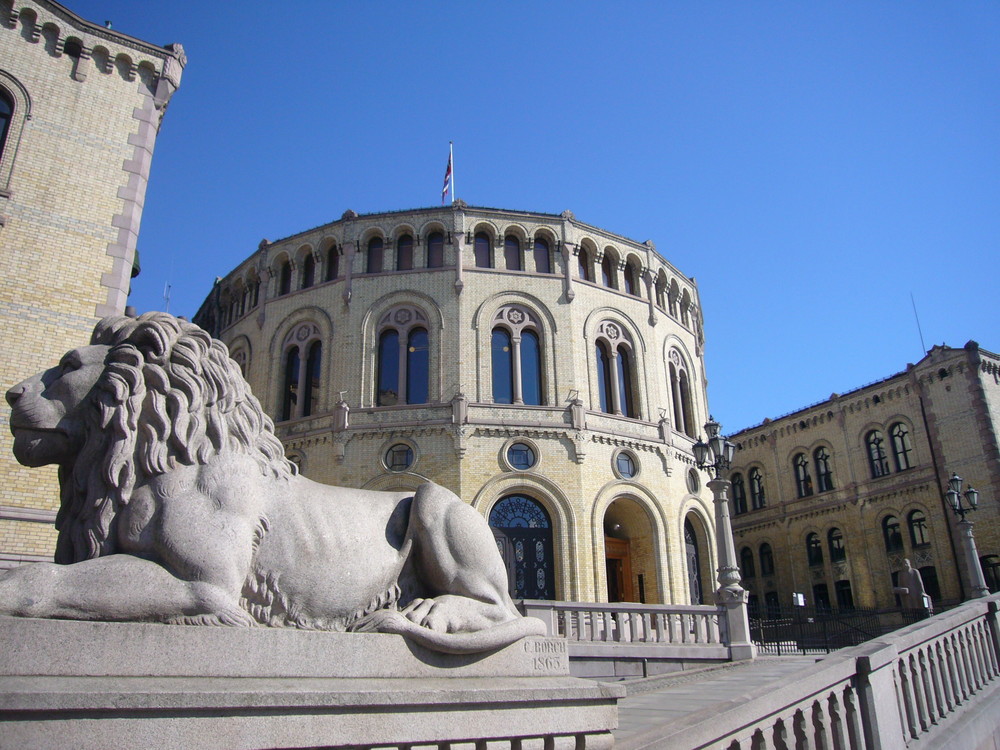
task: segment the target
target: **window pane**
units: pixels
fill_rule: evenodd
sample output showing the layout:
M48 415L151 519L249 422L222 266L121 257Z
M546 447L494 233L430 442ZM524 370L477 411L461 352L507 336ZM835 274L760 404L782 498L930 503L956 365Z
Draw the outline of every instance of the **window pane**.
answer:
M739 473L734 473L730 479L732 487L731 489L732 493L733 507L734 515L739 515L747 512L746 496L743 476Z
M425 329L419 328L411 331L409 335L407 354L407 404L422 404L428 402L429 378L429 345L428 334Z
M383 269L383 254L384 244L381 238L376 237L371 239L368 244L367 265L367 273L380 273Z
M530 405L542 405L541 370L540 349L538 336L533 331L523 331L520 346L521 362L522 394L524 403Z
M534 256L536 271L540 273L551 273L550 247L546 239L536 239L534 243Z
M605 413L611 413L611 407L612 401L610 389L611 385L611 381L610 364L608 356L603 344L599 343L596 346L596 362L600 410Z
M327 258L326 281L331 281L335 279L339 276L339 263L340 257L339 253L335 247L331 247L328 252Z
M513 468L523 471L528 469L535 464L535 457L534 452L528 444L520 443L514 443L508 450L507 458L510 464Z
M909 525L911 537L911 541L914 547L930 545L929 536L927 526L926 517L922 511L913 511L909 516Z
M297 397L300 361L299 352L296 347L287 352L285 365L282 406L282 420L291 419L294 414Z
M894 455L897 471L902 471L911 467L911 462L910 458L911 448L909 434L906 426L901 423L897 423L890 428L890 434L892 441Z
M507 270L522 270L521 261L520 243L516 237L506 236L504 240L504 245L505 263Z
M474 246L475 262L477 267L488 268L492 268L490 246L490 238L484 233L479 233L475 235Z
M903 550L903 544L899 520L893 516L887 516L883 521L883 528L885 548L887 552L898 552Z
M400 237L397 243L397 270L401 271L413 269L413 237L407 234Z
M315 282L315 260L311 252L305 258L303 266L303 275L302 288L308 288L313 286Z
M590 262L589 255L586 250L580 249L578 256L578 268L579 278L586 281L592 281L590 267Z
M438 268L443 266L444 236L442 232L435 232L428 235L427 246L427 268Z
M632 370L630 358L628 351L620 347L617 351L618 382L619 390L619 401L622 412L627 417L634 418L636 414L633 401L632 384Z
M492 376L493 398L494 403L510 404L513 402L513 366L511 342L511 338L508 332L498 328L493 331L491 344L492 352Z
M404 471L412 465L413 461L413 451L407 444L396 444L391 447L387 453L386 458L386 464L391 471Z
M309 349L307 360L305 387L303 402L303 416L309 416L316 413L320 391L320 378L322 345L318 341L313 343Z
M866 442L871 472L874 479L889 474L889 467L885 450L884 440L881 432L877 430L872 430L866 437Z
M399 336L395 330L387 330L380 337L379 345L377 406L383 406L394 405L398 403L399 397L398 391L399 383Z
M611 260L608 256L604 256L601 263L602 279L602 283L605 287L614 288L613 278L614 279Z
M0 155L2 155L4 149L7 132L13 111L13 102L4 92L0 91Z
M835 528L830 530L828 537L828 543L831 562L840 562L846 560L846 549L844 545L844 540L842 532Z
M636 472L635 463L632 457L629 453L623 451L618 454L616 460L617 468L620 475L624 478L629 479L634 477Z
M291 264L287 261L281 265L279 280L279 295L288 294L291 290L291 279L292 273Z

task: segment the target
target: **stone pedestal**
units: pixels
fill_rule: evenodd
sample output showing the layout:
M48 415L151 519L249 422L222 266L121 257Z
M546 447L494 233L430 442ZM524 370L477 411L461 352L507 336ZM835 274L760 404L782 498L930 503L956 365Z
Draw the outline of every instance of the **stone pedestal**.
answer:
M485 747L606 748L612 746L611 730L617 726L617 699L624 695L623 687L570 678L565 640L532 637L495 652L475 655L451 655L428 651L396 635L331 633L262 628L248 629L0 618L0 748L69 747L80 750L126 747L255 749L260 748L384 748L452 743L452 749Z

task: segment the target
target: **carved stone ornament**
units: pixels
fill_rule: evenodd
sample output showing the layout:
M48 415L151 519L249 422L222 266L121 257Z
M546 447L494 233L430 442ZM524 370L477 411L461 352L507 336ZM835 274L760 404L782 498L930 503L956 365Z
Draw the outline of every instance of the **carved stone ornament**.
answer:
M372 492L322 485L298 475L226 347L197 326L164 313L152 312L138 318L114 317L99 321L88 345L69 351L57 366L29 378L7 391L15 458L26 466L59 465L61 493L55 563L38 563L7 571L0 579L0 614L26 617L383 632L399 633L428 648L455 653L487 651L547 630L540 620L520 617L508 594L505 568L484 518L450 491L427 483L414 493Z

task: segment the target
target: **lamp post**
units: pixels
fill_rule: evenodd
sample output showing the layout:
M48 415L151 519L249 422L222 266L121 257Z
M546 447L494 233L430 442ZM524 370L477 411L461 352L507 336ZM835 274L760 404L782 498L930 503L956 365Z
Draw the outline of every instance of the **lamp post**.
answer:
M956 523L959 533L959 538L965 558L964 575L964 583L970 598L979 598L989 595L979 560L972 529L973 523L966 519L966 514L975 511L978 505L978 491L969 485L964 493L961 491L963 480L954 471L948 483L949 487L945 494L949 506L960 520Z
M741 577L737 564L731 525L728 492L731 483L722 476L730 468L735 451L735 445L720 435L720 424L711 417L705 425L707 441L698 440L692 447L698 467L709 472L711 478L707 485L713 495L715 505L716 539L719 564L717 580L720 586L715 592L717 604L724 606L726 610L731 658L735 659L752 659L756 654L756 648L750 638L746 590L740 586Z

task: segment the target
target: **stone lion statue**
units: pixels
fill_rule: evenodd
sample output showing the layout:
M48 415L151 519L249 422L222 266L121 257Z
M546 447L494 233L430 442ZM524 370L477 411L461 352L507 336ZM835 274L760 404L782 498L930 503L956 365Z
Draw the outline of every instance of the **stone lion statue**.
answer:
M35 617L388 632L402 634L433 650L472 653L504 646L526 635L544 635L543 622L519 616L507 592L506 573L487 523L476 511L444 488L428 483L413 493L367 491L322 485L296 474L260 405L224 345L190 322L154 311L138 318L108 317L96 325L90 345L65 353L58 365L8 390L15 457L25 466L58 465L61 491L55 564L36 564L13 569L0 578L0 614Z

